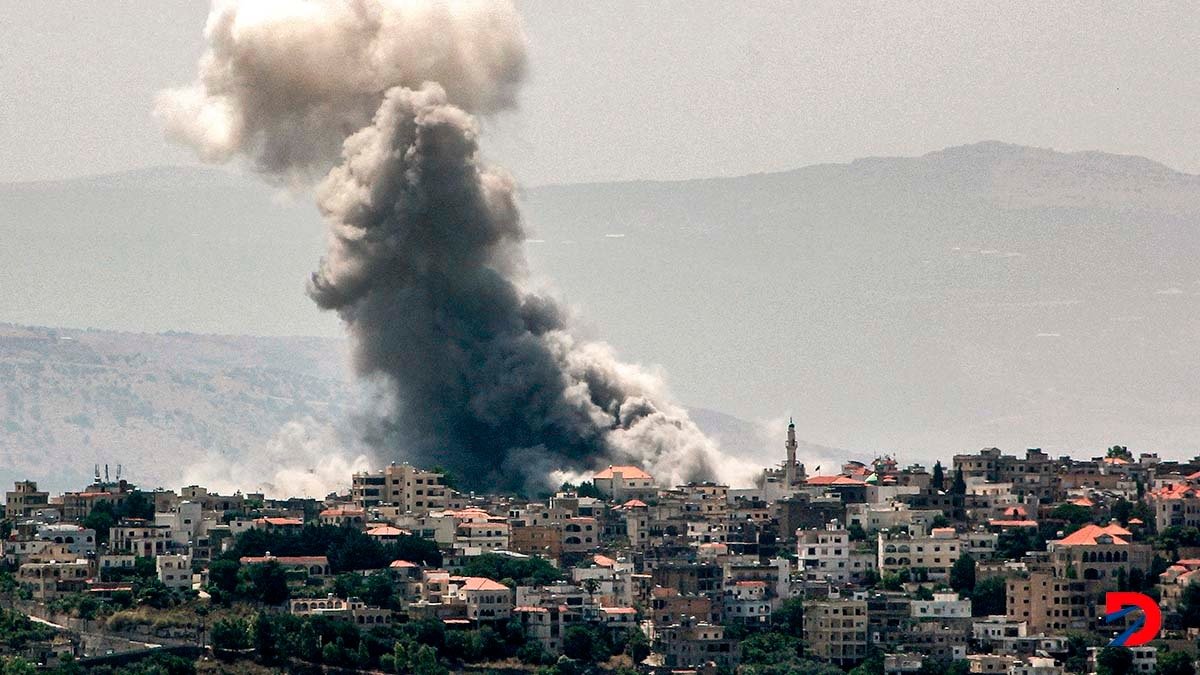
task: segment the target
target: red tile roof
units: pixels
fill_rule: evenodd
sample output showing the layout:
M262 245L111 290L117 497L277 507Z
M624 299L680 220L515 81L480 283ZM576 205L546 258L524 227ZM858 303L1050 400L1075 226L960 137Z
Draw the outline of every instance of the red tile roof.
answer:
M326 556L268 556L244 556L240 558L239 562L243 564L260 564L272 561L275 561L282 565L328 565L328 560Z
M304 522L299 519L283 517L265 517L256 519L254 522L259 523L263 523L275 526L303 526Z
M483 577L453 577L452 580L460 582L462 591L504 591L509 590L508 587L493 580Z
M650 480L653 477L639 467L626 465L616 466L610 465L609 467L594 474L593 479L613 479L616 473L620 473L624 479Z
M839 485L844 486L865 485L864 481L859 480L840 475L835 476L813 476L808 478L806 482L810 485Z
M1125 545L1131 543L1122 537L1132 536L1130 532L1118 525L1112 524L1103 527L1092 524L1083 527L1057 542L1063 545L1098 545L1097 537L1107 535L1111 537L1114 544Z
M365 516L365 511L357 508L339 507L323 510L320 514L321 517L360 517Z
M369 536L382 537L397 537L403 535L411 535L409 531L389 526L382 526L370 530L365 533Z
M632 607L600 607L600 612L607 614L616 614L620 615L631 614L636 614L637 610Z
M1200 488L1190 484L1182 482L1168 484L1157 490L1150 492L1150 496L1159 499L1169 500L1176 499L1200 499Z

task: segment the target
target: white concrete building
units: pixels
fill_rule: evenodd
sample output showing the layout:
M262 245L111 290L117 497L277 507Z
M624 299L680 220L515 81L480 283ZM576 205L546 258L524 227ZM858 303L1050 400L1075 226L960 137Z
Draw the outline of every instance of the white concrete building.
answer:
M171 590L191 590L193 586L192 560L190 554L165 554L156 556L155 560L156 572L159 580Z
M737 581L726 588L723 594L722 611L722 623L769 624L771 613L771 604L768 598L768 584L764 581Z
M930 580L948 580L950 570L961 555L961 542L953 528L934 528L927 536L920 527L914 529L913 534L880 532L878 536L878 566L881 573L897 573L903 569L908 569L916 575L924 571Z
M972 604L970 599L960 599L956 592L935 593L932 600L912 600L910 604L911 616L916 619L970 619L972 615Z
M863 548L850 540L849 531L840 527L836 521L832 521L823 529L797 530L797 560L804 579L808 582L828 582L839 584L861 580L865 573L876 568L876 554L872 548Z

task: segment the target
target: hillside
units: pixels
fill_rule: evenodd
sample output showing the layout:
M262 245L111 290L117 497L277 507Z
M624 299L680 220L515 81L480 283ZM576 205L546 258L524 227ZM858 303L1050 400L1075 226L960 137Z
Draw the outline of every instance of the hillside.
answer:
M210 457L235 459L262 448L291 420L311 420L320 426L343 418L349 390L338 370L340 342L317 338L255 338L173 334L154 335L24 327L0 324L0 389L4 395L0 416L0 479L6 483L24 477L35 478L53 487L79 489L97 464L124 465L125 476L144 485L177 487L185 469Z
M352 432L355 389L344 377L345 343L337 339L227 336L180 333L154 334L0 325L0 484L30 477L53 489L77 489L87 482L96 464L123 467L124 476L146 486L178 487L183 480L199 480L221 489L263 489L272 487L280 469L312 474L326 455L346 462L366 450L355 444ZM782 457L782 427L769 439L765 426L713 411L693 410L697 423L733 453L771 463ZM349 471L337 462L327 467L333 481L348 485ZM839 451L806 445L811 454L833 456ZM309 482L293 477L290 487ZM325 478L312 479L314 491Z
M1200 180L1143 158L1093 153L1067 153L988 142L907 158L878 158L728 179L532 187L523 194L532 272L578 307L584 332L611 341L626 358L663 365L675 394L690 404L747 419L778 419L794 413L805 438L830 447L899 451L921 459L989 445L1087 452L1115 442L1171 456L1194 455L1200 435L1200 356L1193 347L1200 330ZM205 333L337 336L336 320L316 311L301 290L320 253L322 224L307 199L262 186L253 179L212 170L158 169L70 181L0 186L0 224L8 239L0 254L0 320L143 331L185 330Z

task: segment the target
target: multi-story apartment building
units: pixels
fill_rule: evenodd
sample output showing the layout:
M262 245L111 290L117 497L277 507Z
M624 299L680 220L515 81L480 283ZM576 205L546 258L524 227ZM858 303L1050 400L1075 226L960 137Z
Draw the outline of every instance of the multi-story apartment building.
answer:
M611 465L593 475L593 484L600 493L616 501L624 501L630 499L643 499L654 496L656 489L653 477L639 467L631 466L615 466Z
M166 554L156 556L155 561L156 572L159 580L170 589L177 590L191 590L193 575L191 554L184 553L182 554Z
M726 638L723 626L711 624L688 617L676 624L658 627L653 645L656 652L662 654L664 665L669 668L690 668L704 665L711 662L724 669L735 669L740 661L740 644L737 640Z
M564 554L575 554L586 553L597 549L599 545L600 527L596 518L588 517L574 517L565 521L562 526L562 542L561 549Z
M1012 493L1018 497L1031 496L1044 503L1049 503L1055 498L1056 484L1056 464L1041 449L1027 449L1025 458L1020 458L1010 455L1003 455L998 448L986 448L973 455L964 454L953 456L953 467L956 472L961 469L965 478L982 478L991 483L1012 483Z
M906 631L899 643L899 648L904 651L923 653L939 661L950 660L959 660L966 657L968 644L969 625L941 620L926 620L917 622Z
M478 622L489 622L503 620L510 617L514 604L514 594L513 590L493 580L481 577L451 577L448 590L450 595L466 605L466 619Z
M82 557L94 553L96 549L96 532L92 529L69 523L58 523L38 527L35 539L63 545L68 552Z
M352 477L351 498L360 507L366 509L384 504L398 506L402 511L418 513L448 508L451 490L445 485L443 474L416 468L408 464L392 463L380 471L355 473Z
M1190 475L1186 479L1166 484L1146 494L1146 498L1155 515L1155 525L1159 532L1171 526L1200 527L1200 478L1200 474Z
M5 508L5 516L10 519L30 517L35 511L48 508L49 493L38 490L36 481L17 481L14 485L14 490L6 493Z
M911 616L911 599L905 593L896 591L873 591L865 594L868 611L869 643L882 647L898 645L913 623Z
M353 597L343 599L330 594L324 598L294 598L288 601L288 612L295 616L320 616L347 621L369 628L373 626L391 624L393 615L390 610L368 605L360 599Z
M796 531L798 564L805 582L827 582L841 585L862 580L867 572L875 570L877 565L876 551L866 542L851 542L849 531L834 521L822 529Z
M136 519L127 519L110 529L109 551L117 553L130 553L140 557L151 557L170 552L173 547L172 535L171 531L167 526Z
M365 529L367 522L367 514L363 508L353 507L343 505L323 510L319 514L320 523L325 526L342 527L349 527L360 530Z
M946 580L951 569L962 553L962 545L954 528L934 528L927 536L920 528L916 528L912 534L904 533L880 532L878 536L878 567L881 573L897 573L904 568L917 573L923 572L932 580Z
M912 600L910 604L910 610L912 618L920 620L931 619L959 619L970 620L972 616L972 603L970 599L960 599L957 593L951 592L934 593L932 600Z
M1128 575L1134 570L1144 571L1149 569L1153 555L1152 546L1133 542L1131 532L1114 523L1107 526L1087 525L1060 540L1047 542L1047 551L1056 576L1065 579L1079 579L1098 582L1099 587L1116 591L1122 573L1128 580Z
M453 514L455 520L454 549L470 555L509 549L510 525L504 517L493 516L482 510L472 508L458 511Z
M527 555L539 555L556 561L562 554L562 534L559 526L522 526L514 524L510 526L510 550Z
M204 523L201 502L188 500L178 503L166 511L156 513L154 519L156 524L167 527L171 531L173 540L176 545L183 547L195 544L204 530Z
M764 581L739 581L727 586L723 594L722 605L722 623L763 624L769 623L771 618L771 605L768 595L768 584Z
M860 527L869 534L885 529L910 528L915 525L930 529L937 518L945 516L940 509L914 509L906 503L897 501L886 503L866 503L846 505L846 521L848 525Z
M806 604L804 615L804 637L812 655L820 659L842 667L854 666L866 659L868 644L868 613L866 600L831 599Z
M1061 577L1049 571L1035 571L1021 576L1008 579L1006 583L1006 615L1008 622L1025 623L1028 631L1035 633L1051 631L1087 630L1096 614L1095 595L1088 592L1088 583L1080 580Z
M248 497L242 494L224 495L209 492L207 488L201 486L194 485L181 488L179 496L180 501L194 502L200 504L202 510L222 513L230 511L240 511L245 508ZM169 511L170 507L156 510Z
M85 591L90 572L90 565L85 559L68 562L32 562L21 565L17 574L17 582L30 592L32 599L42 602L53 600L68 595Z
M678 623L687 617L695 617L699 620L715 624L720 622L720 613L719 606L711 597L704 595L681 594L676 588L656 587L651 590L650 618L655 626L667 626Z

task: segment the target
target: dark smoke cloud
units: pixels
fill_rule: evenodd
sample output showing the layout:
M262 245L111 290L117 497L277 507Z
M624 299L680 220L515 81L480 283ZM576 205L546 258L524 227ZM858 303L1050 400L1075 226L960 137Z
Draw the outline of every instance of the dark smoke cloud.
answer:
M478 162L477 125L469 110L487 113L509 104L525 60L519 20L507 3L371 3L379 16L363 21L364 4L296 2L265 3L276 9L265 13L256 2L217 4L207 30L210 44L196 85L165 94L159 106L170 127L213 160L243 154L272 174L289 175L321 167L329 137L342 132L340 155L317 188L318 204L329 225L329 249L308 287L318 306L339 312L353 340L355 372L378 384L388 412L366 417L363 433L385 458L448 466L473 487L530 487L613 463L642 464L664 482L715 477L724 458L671 399L657 375L617 360L606 345L574 339L566 312L555 300L527 289L522 243L524 236L511 178ZM407 46L386 55L409 62L376 64L378 70L401 75L332 87L316 62L262 57L319 39L322 54L362 53L360 41ZM375 112L354 126L367 100ZM393 5L402 16L385 19ZM440 45L428 52L411 45Z

